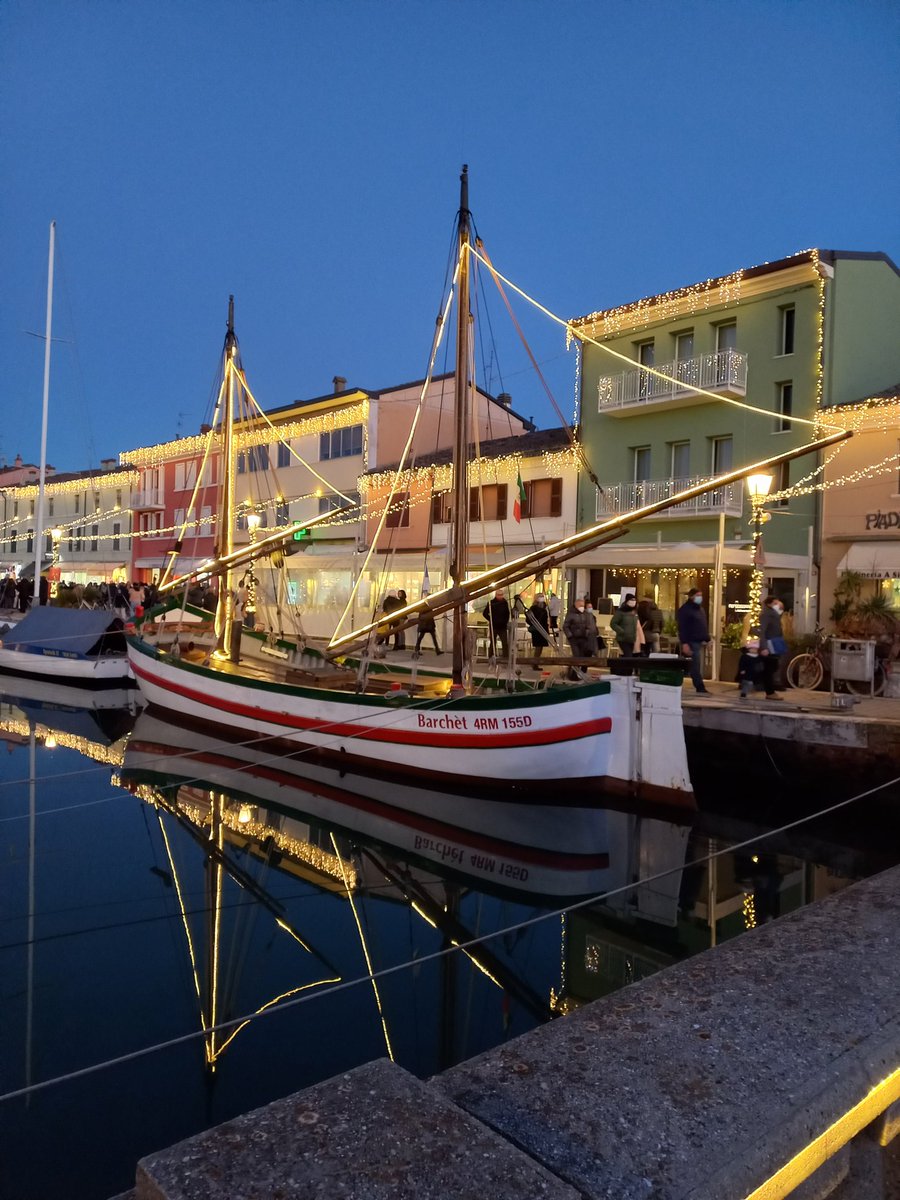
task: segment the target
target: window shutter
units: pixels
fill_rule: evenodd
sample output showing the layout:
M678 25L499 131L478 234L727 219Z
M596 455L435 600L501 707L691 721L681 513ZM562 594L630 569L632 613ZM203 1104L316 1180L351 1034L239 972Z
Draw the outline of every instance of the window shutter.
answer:
M551 492L550 517L560 517L562 512L562 477L551 479Z

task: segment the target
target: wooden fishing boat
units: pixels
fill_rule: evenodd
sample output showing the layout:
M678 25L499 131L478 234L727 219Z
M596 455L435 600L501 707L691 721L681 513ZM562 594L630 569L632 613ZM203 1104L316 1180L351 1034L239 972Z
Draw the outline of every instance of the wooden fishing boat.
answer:
M302 646L269 645L242 634L235 616L235 572L244 552L233 550L234 490L228 479L233 467L234 394L246 388L230 306L223 356L219 408L225 478L218 518L218 560L208 568L220 572L217 648L212 654L172 654L138 628L129 640L129 657L137 682L149 705L237 739L271 738L288 752L306 746L319 757L439 781L477 779L484 793L502 794L509 786L538 788L550 803L571 804L573 795L600 804L605 794L626 794L647 800L680 803L691 797L681 713L681 676L678 670L629 677L543 681L530 687L509 679L508 690L475 686L465 607L478 598L619 536L629 524L761 468L757 463L606 522L496 568L471 575L467 568L468 502L465 486L453 490L450 586L391 613L391 621L411 625L422 610L453 613L452 672L448 678L420 688L411 681L346 670L340 656L354 646L373 643L379 620L330 641L330 659L314 659ZM457 233L454 479L464 479L469 433L469 399L473 385L469 360L469 267L472 254L467 172L463 169ZM809 452L809 447L767 461L767 466Z

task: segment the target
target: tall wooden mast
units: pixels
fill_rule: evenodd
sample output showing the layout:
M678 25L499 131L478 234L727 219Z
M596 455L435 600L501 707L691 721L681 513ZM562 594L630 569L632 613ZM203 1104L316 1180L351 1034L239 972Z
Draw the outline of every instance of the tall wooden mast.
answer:
M470 322L469 271L470 212L468 206L468 167L464 164L460 178L461 187L458 226L459 263L457 301L457 336L455 382L455 431L453 467L452 546L450 569L451 582L455 588L464 583L467 573L468 523L468 491L467 466L469 431L469 326ZM466 606L463 602L453 610L453 637L452 680L454 685L462 685L468 663Z
M237 341L234 329L234 298L232 294L229 298L227 329L223 354L225 405L221 423L222 435L222 482L217 523L217 559L232 553L233 544L235 491L233 439L235 362L237 355ZM234 605L233 573L230 567L221 577L216 618L217 650L230 657L233 640Z

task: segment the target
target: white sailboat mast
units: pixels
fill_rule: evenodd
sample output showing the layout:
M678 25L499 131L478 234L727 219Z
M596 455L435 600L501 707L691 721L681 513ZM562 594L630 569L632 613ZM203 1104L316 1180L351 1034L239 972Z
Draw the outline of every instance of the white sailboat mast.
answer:
M455 386L455 434L453 464L453 482L452 528L453 550L450 567L452 585L457 589L464 582L467 574L468 522L468 483L467 462L469 431L469 268L470 212L468 206L468 168L464 164L460 178L461 188L458 230L459 264L457 302L457 330ZM465 603L453 609L453 640L452 683L461 686L467 664L467 618Z
M42 549L45 513L45 488L51 349L53 288L55 249L55 221L51 221L49 239L48 274L44 366L42 424L38 499L36 509L36 524L34 532L34 548L35 554L33 606L40 604L40 588Z

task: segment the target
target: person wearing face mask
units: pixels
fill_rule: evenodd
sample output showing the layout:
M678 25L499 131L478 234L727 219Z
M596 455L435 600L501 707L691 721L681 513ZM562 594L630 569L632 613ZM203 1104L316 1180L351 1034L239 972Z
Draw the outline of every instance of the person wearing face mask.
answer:
M573 657L580 658L590 657L590 624L592 619L585 611L585 601L581 598L577 598L567 613L563 626L563 631L570 645ZM579 678L572 667L569 672L569 678Z
M779 598L770 595L765 600L761 615L760 628L760 657L762 661L762 677L767 699L781 699L776 692L775 680L778 673L780 658L787 648L782 629L783 604Z
M691 588L685 603L679 608L676 616L679 638L683 655L691 657L691 678L697 695L709 695L702 676L702 650L704 645L710 641L706 614L702 607L702 593L698 588Z
M637 605L635 595L629 594L624 599L612 617L610 626L622 656L627 657L633 656L638 638L638 628Z

